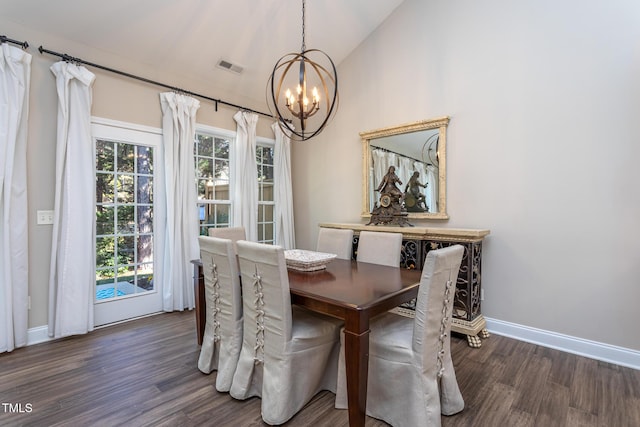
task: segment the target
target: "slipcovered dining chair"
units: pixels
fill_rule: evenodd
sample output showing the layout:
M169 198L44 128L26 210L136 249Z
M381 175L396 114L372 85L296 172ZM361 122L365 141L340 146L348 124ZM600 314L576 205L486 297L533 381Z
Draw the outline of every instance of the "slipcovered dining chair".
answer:
M464 401L458 386L450 352L450 333L453 304L458 274L464 249L460 244L428 252L422 274L414 318L388 313L379 316L370 324L369 351L368 387L366 406L367 415L383 420L395 427L441 426L441 415L452 415L464 409ZM340 352L339 368L335 406L339 408L347 408L346 378L343 345Z
M320 252L336 254L339 259L351 260L352 256L353 230L349 229L337 229L320 227L318 237L316 250Z
M200 236L199 240L201 260L203 265L206 307L206 321L203 340L200 355L198 361L198 368L203 372L208 374L217 369L216 389L221 392L228 392L231 386L242 344L242 325L243 321L240 277L234 248L232 240L205 236Z
M239 240L246 240L246 232L244 227L219 227L221 228L210 227L208 230L208 235L211 237L217 237L225 239L230 239L233 243L235 252L235 243Z
M287 268L282 247L238 240L237 245L242 284L244 317L244 332L242 349L230 392L231 396L237 399L246 399L253 396L261 396L261 411L263 421L271 425L283 424L293 416L321 390L335 391L341 321L320 315L291 304Z
M397 267L400 266L403 235L400 233L361 231L359 235L359 241L357 249L357 261Z

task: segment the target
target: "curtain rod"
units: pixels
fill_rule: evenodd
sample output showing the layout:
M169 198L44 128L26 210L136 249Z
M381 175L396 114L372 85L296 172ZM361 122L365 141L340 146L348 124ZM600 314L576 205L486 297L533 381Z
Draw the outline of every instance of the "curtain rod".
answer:
M218 111L218 104L222 104L231 107L265 116L274 119L273 115L254 110L221 100L169 85L149 79L118 70L83 60L79 58L45 49L42 45L38 49L41 54L45 53L59 57L64 61L87 65L147 83L163 87L179 93L190 95L211 101L215 103L215 111Z
M20 46L24 49L28 49L29 45L27 41L23 41L23 42L15 40L9 38L4 35L0 35L0 44L7 42L15 44Z

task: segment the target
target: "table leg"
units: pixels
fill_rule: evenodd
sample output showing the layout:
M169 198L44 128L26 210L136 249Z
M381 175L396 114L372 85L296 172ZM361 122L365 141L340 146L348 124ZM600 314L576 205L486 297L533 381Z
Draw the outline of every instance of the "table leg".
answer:
M195 306L196 327L197 341L198 345L202 345L206 319L206 307L204 285L204 278L202 266L194 263L194 284Z
M347 386L349 425L351 427L364 427L365 423L366 413L367 380L368 370L369 329L361 333L350 332L345 329L345 361Z

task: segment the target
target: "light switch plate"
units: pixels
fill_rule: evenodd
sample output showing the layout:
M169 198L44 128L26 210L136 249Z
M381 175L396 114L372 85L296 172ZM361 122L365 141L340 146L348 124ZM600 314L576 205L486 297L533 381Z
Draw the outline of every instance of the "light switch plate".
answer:
M54 211L52 210L38 210L37 213L37 223L38 225L42 225L53 224Z

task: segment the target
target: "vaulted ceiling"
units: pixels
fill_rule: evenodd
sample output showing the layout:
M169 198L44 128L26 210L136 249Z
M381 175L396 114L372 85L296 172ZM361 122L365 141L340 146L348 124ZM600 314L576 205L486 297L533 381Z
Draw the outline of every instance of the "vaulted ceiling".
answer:
M244 97L264 102L267 80L277 60L286 53L299 52L301 46L302 0L54 0L0 0L0 9L4 19L55 37L81 43L95 49L96 57L82 59L96 62L104 52L193 79L212 83L212 87L224 87ZM306 48L318 48L329 54L337 65L373 31L404 0L306 0ZM221 59L244 68L240 75L216 66ZM75 55L64 46L47 45L47 40L29 40L58 52ZM20 34L6 34L10 37L20 38Z

